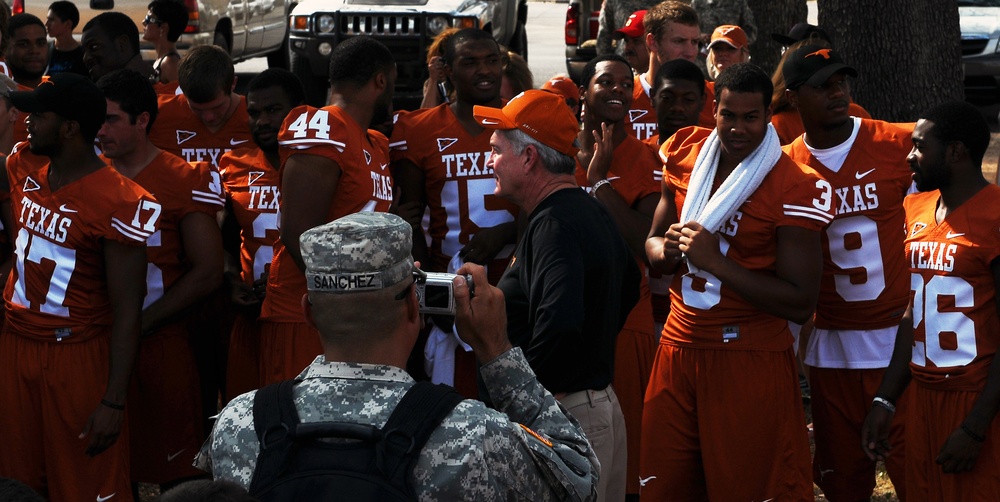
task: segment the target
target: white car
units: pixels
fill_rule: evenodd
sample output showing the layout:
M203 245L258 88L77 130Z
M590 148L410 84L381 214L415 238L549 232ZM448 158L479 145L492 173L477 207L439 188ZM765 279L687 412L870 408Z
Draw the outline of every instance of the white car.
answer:
M498 42L527 58L527 36L525 30L527 15L527 0L304 0L294 7L290 17L289 48L290 68L302 81L310 104L322 106L325 102L329 78L329 55L337 44L347 38L358 35L370 35L386 45L395 56L398 73L395 91L397 101L419 103L423 84L428 75L426 60L427 49L436 35L448 27L479 28L490 31Z
M966 95L970 98L987 99L991 101L1000 99L1000 0L958 0L961 29L961 41Z

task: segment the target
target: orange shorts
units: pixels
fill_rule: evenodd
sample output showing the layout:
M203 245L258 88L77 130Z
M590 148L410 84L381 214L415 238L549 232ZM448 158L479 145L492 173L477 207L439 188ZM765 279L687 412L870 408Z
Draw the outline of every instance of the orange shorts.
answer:
M237 315L235 318L229 344L225 393L223 397L223 404L242 394L258 388L260 381L259 373L260 369L260 337L259 326L257 322L248 320L242 315Z
M866 500L871 498L875 483L876 463L868 459L861 447L861 429L885 373L885 369L854 369L810 368L811 405L814 426L815 450L813 465L813 480L830 500ZM907 411L910 392L906 391L896 404L897 410L890 431L891 454L886 460L886 467L900 500L906 500L904 423Z
M699 349L661 343L658 348L643 410L640 468L641 499L658 501L723 500L753 500L810 501L814 500L810 469L810 454L799 388L795 357L791 347L779 352Z
M906 418L906 477L908 502L941 501L996 501L1000 490L1000 418L995 417L985 434L986 440L983 444L972 471L959 474L945 474L935 460L946 439L961 425L981 393L977 391L962 391L929 389L914 381L910 383L911 392L910 410Z
M287 323L262 321L259 325L260 335L260 387L274 383L294 378L306 368L316 357L324 352L320 339L320 334L305 323Z
M657 346L656 339L652 331L642 332L628 329L624 329L617 335L613 384L624 418L627 438L627 464L626 493L639 494L639 454L641 442L641 426L644 395L649 381Z
M174 325L165 328L141 340L129 397L131 441L131 476L133 481L161 484L181 479L205 474L191 465L205 438L202 433L199 376L187 334L182 326Z
M84 454L91 438L78 439L91 414L100 406L108 382L109 344L108 335L77 342L45 342L3 332L0 336L0 449L0 476L17 479L51 500L92 502L115 494L115 502L132 500L129 478L129 440L127 420L123 423L121 435L110 448L92 458Z

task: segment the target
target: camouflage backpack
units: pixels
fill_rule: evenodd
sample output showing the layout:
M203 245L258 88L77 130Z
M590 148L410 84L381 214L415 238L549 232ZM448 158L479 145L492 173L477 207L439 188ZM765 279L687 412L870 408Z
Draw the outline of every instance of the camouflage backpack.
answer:
M384 427L380 429L370 425L341 422L300 423L294 404L292 390L296 380L289 380L258 389L254 403L254 424L261 448L248 493L263 501L340 500L352 501L415 500L414 488L408 485L408 476L429 436L463 398L450 386L419 382L411 387L393 411Z

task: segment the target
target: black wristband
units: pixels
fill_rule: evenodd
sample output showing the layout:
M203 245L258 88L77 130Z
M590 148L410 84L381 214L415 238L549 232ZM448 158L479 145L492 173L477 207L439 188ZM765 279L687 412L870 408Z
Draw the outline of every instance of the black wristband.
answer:
M982 443L986 440L985 436L977 434L964 424L960 426L962 431L970 437L977 442Z
M102 405L115 410L121 411L125 411L125 404L117 404L109 401L105 399L102 399L101 402Z

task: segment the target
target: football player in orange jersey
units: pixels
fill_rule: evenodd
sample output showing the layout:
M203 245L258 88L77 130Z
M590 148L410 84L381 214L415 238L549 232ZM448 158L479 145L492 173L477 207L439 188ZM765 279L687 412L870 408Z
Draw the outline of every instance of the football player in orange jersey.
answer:
M739 63L726 70L717 81L716 130L684 128L663 144L660 157L666 159L661 197L646 245L649 261L669 274L683 262L671 285L671 312L664 327L644 403L641 467L644 495L654 499L813 500L809 452L788 318L801 322L814 311L821 271L820 231L831 219L832 188L814 170L796 163L781 152L776 133L769 123L772 86L766 73L749 63Z
M0 474L21 480L52 500L82 501L105 500L116 494L121 500L130 500L127 428L125 418L126 397L141 330L141 312L146 273L145 241L157 231L161 207L145 190L102 162L94 152L94 138L104 119L106 104L103 95L89 79L69 72L54 76L34 91L10 93L14 106L29 113L28 126L31 151L50 160L40 167L20 168L8 164L17 239L15 265L4 293L7 317L0 339L0 449Z
M394 182L399 188L399 208L414 228L413 255L429 271L448 272L456 256L465 261L486 265L491 283L495 284L506 268L516 237L514 218L518 211L515 205L494 195L495 183L493 171L487 165L490 154L489 140L492 132L476 121L472 112L474 105L501 106L502 57L499 46L489 32L473 28L458 31L445 41L443 52L446 74L454 90L452 103L397 114L390 143ZM478 397L474 355L459 346L448 319L434 317L434 329L429 330L428 343L420 347L426 356L419 359L433 382L453 384L465 397ZM426 230L422 224L425 208L430 209Z
M801 337L805 347L802 358L809 371L816 449L813 461L813 478L831 501L869 499L875 486L875 464L856 449L842 447L858 440L861 425L891 357L894 334L907 302L907 276L902 249L903 199L912 181L905 157L910 147L909 129L894 124L849 116L850 78L857 75L855 69L845 64L836 51L817 45L807 45L793 51L786 59L782 69L787 89L785 95L801 117L806 133L783 148L791 158L818 171L833 186L835 218L822 234L824 265L814 323L815 329ZM900 414L891 439L897 453L885 465L901 499L906 499L902 420L906 398L898 402Z
M194 48L185 54L178 66L178 83L183 94L161 94L159 98L160 116L149 135L151 141L158 147L183 158L190 163L208 162L217 167L220 156L238 146L244 146L253 139L249 130L245 98L235 93L236 78L233 64L229 54L219 47L208 45Z
M861 430L861 447L871 460L890 458L896 453L890 437L895 404L907 387L912 388L905 428L907 497L912 501L993 500L1000 491L1000 444L1000 420L996 419L1000 403L1000 358L996 358L1000 327L1000 188L984 179L981 164L990 141L989 124L976 107L962 102L947 102L923 113L912 134L913 146L908 158L919 193L908 196L904 202L906 221L905 256L910 269L910 302L897 331L892 358Z
M42 21L34 15L23 13L12 16L6 28L9 34L9 40L5 56L7 65L14 79L19 85L21 91L35 88L41 82L48 63L48 47L46 37L45 27Z
M644 245L659 198L659 185L650 174L661 165L655 152L629 133L625 126L625 119L631 102L633 73L626 59L615 54L605 54L597 57L586 65L582 74L585 84L582 95L587 111L582 129L578 136L581 148L576 157L576 180L581 187L585 187L608 211L642 271L646 267ZM656 348L656 340L650 291L644 273L640 285L638 303L633 307L616 339L613 383L626 422L628 465L626 479L626 494L639 497L639 458L642 406Z
M317 333L306 324L301 303L306 287L298 238L302 232L345 215L361 211L388 211L393 198L392 177L389 169L388 138L370 128L391 118L393 93L397 72L392 53L381 43L369 36L356 36L338 44L331 55L330 66L331 93L329 105L319 109L308 106L297 107L289 113L278 136L282 161L279 188L282 194L279 219L280 239L275 245L261 317L261 383L266 384L294 377L322 351Z
M260 73L249 82L247 93L249 126L254 139L253 144L225 153L220 161L220 170L228 198L227 219L232 222L222 228L239 228L238 247L228 252L226 277L230 287L230 299L238 310L230 338L225 390L225 401L259 386L259 328L257 323L266 286L268 272L273 256L273 246L278 238L277 220L280 197L278 172L280 165L278 138L282 123L290 111L304 103L304 91L298 78L287 70L272 68Z
M131 70L115 70L101 78L97 84L107 99L107 119L98 134L104 156L116 170L155 195L161 204L160 229L147 243L148 274L142 321L143 333L130 400L133 405L130 412L133 482L155 483L166 489L178 481L200 474L187 461L203 440L198 375L189 339L190 308L198 304L221 283L223 262L221 238L215 215L224 207L220 175L209 165L192 166L176 156L159 149L148 140L147 133L157 117L156 95L147 78Z

